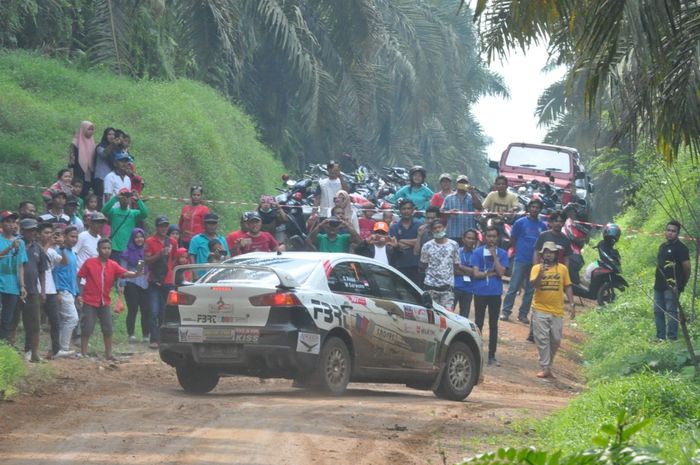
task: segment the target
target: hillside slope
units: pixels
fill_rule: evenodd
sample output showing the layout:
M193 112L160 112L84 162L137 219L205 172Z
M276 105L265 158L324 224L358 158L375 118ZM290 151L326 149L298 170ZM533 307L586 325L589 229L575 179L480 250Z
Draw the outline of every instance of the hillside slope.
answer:
M135 81L106 73L72 69L57 61L25 53L0 52L0 163L3 173L0 182L0 209L15 208L21 199L39 200L40 190L14 187L6 183L49 185L54 181L57 170L66 165L69 144L81 120L91 120L96 126L95 138L98 142L103 129L110 125L124 130L132 136L131 152L135 155L138 171L146 181L145 195L187 197L191 183L203 183L207 199L243 202L255 201L260 194L273 192L283 170L282 164L259 142L254 122L239 108L205 85L185 80L170 82ZM217 204L211 207L222 215L226 228L235 228L237 212L253 208L248 204L231 205ZM152 218L158 213L176 217L181 205L177 201L152 199L148 202Z

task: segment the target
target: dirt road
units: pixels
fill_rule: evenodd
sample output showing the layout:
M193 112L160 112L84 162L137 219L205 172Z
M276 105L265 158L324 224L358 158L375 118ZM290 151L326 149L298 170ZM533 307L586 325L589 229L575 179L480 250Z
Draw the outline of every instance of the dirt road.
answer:
M178 386L173 369L162 363L154 352L124 356L122 362L110 365L97 359L51 361L59 373L57 382L30 387L28 392L0 405L0 464L9 465L86 464L330 464L334 465L454 463L467 456L497 447L487 441L492 435L507 432L512 421L527 417L538 418L563 407L581 387L577 375L577 357L570 338L578 336L566 325L564 346L555 364L558 379L544 382L533 376L537 370L535 346L525 341L527 327L519 323L501 323L498 356L502 366L486 368L485 383L477 387L465 402L457 403L438 399L430 392L417 391L396 385L372 384L351 384L347 395L335 399L291 387L291 380L260 381L256 378L224 378L210 395L198 397L185 394Z

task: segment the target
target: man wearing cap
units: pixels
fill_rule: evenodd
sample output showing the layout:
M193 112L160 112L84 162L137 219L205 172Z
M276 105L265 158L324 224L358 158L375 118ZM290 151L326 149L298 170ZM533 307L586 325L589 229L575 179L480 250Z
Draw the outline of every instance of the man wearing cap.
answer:
M82 233L85 229L83 222L77 215L78 208L79 202L79 198L73 195L69 195L66 201L64 209L64 214L69 217L70 222L69 224L76 226L79 233Z
M3 210L0 214L0 228L2 233L0 237L0 303L2 307L0 311L0 339L7 339L9 334L16 309L18 300L26 298L27 292L24 280L24 264L28 261L24 241L17 237L17 213Z
M461 246L463 233L468 229L474 228L476 223L473 212L482 209L482 204L473 186L470 185L467 176L460 174L457 178L457 191L447 196L442 206L442 212L448 216L447 225L447 236L456 242Z
M38 222L30 217L19 222L22 237L25 243L27 261L23 268L25 285L27 294L25 298L19 300L12 322L8 339L11 345L14 345L16 331L21 317L25 332L25 357L32 362L41 361L38 352L39 343L41 302L46 300L45 287L45 275L47 268L47 261L46 256L41 246L36 240L36 236L38 228Z
M166 300L169 292L174 286L173 267L176 259L177 245L176 241L167 234L170 223L166 216L158 216L155 222L156 232L145 240L145 261L148 266L149 272L148 279L149 283L147 292L150 306L150 348L157 348L159 343L159 328L163 321Z
M533 266L529 278L531 284L534 289L533 303L532 326L534 338L538 351L541 370L536 376L540 378L554 378L552 367L554 357L560 345L563 331L564 299L564 293L571 304L571 318L575 318L575 305L573 301L573 293L568 270L566 266L557 262L558 248L555 242L546 241L540 250L542 262Z
M119 193L122 189L126 189L130 193L132 190L131 180L128 174L129 155L124 151L118 151L113 154L114 166L114 170L107 174L104 179L104 195L103 202L107 203L110 199Z
M76 255L78 268L80 268L87 259L99 256L98 255L97 244L101 237L104 226L108 219L100 212L96 212L89 215L88 229L79 233L78 240L73 249Z
M208 207L203 203L203 187L198 185L190 187L190 204L187 204L182 207L179 224L181 235L180 242L183 247L188 248L192 238L204 231L204 217L211 212Z
M209 255L209 241L215 239L222 243L223 248L228 256L230 252L225 238L217 233L219 218L218 214L212 213L204 215L204 231L194 236L191 241L189 247L188 252L191 257L193 263L200 264L207 264Z
M529 325L528 315L534 290L528 277L531 271L533 260L534 246L540 234L547 229L546 224L538 218L542 207L542 200L534 199L529 202L527 207L528 215L515 221L511 233L512 241L515 245L514 262L508 290L504 299L500 319L504 321L508 321L514 305L516 295L524 282L524 291L522 295L522 300L519 310L518 321Z
M233 255L238 255L257 251L266 252L276 252L280 247L272 234L261 230L262 226L262 220L260 215L255 211L244 213L244 218L247 231L234 241L234 248Z
M440 191L434 193L430 201L430 206L440 208L443 204L446 197L454 193L454 189L452 187L452 176L448 173L441 173L439 180Z
M132 230L136 227L137 222L145 219L148 215L148 210L145 204L138 196L138 194L132 193L128 188L123 188L118 191L117 195L112 197L102 208L102 213L108 218L111 228L112 252L112 259L118 262L121 254L126 248L131 235ZM130 202L132 195L137 198L136 209L130 208Z
M325 219L313 227L306 242L312 247L321 252L334 252L349 253L351 244L357 244L361 242L359 234L348 220L334 216ZM347 229L347 233L340 232L341 228ZM320 233L321 228L324 228L325 233Z
M39 218L41 222L47 222L53 224L59 224L70 225L70 218L65 214L63 210L67 200L67 195L62 191L51 191L51 200L48 211L40 216Z
M389 235L390 227L386 222L380 221L374 224L372 233L367 239L362 241L355 250L357 254L371 258L381 262L387 265L394 266L396 260L397 250L397 244L395 239Z

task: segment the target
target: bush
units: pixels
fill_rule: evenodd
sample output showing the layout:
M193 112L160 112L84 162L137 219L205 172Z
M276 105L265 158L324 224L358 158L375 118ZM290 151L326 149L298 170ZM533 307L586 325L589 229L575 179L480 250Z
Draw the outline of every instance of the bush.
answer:
M0 399L3 399L13 394L16 390L16 385L22 378L25 374L25 366L19 354L11 347L3 341L0 341Z

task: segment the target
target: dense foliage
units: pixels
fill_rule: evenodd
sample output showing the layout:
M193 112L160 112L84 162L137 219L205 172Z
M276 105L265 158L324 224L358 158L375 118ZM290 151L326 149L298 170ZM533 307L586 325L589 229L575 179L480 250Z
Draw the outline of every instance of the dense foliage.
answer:
M7 345L4 341L0 341L0 401L11 395L16 391L16 385L24 375L26 370L25 366L19 354L11 347Z
M184 76L206 82L244 105L259 123L264 140L290 164L300 167L310 161L324 161L350 151L359 160L378 164L425 164L431 172L460 171L482 179L486 176L485 140L470 108L485 93L506 93L499 79L488 72L481 61L471 19L466 11L456 15L458 0L364 0L348 2L329 0L120 0L5 0L0 11L0 46L39 49L70 60L83 66L102 65L122 74L140 78L170 78Z
M54 182L58 169L67 165L68 147L82 119L96 124L96 140L106 126L120 127L132 136L132 148L138 171L146 179L145 195L188 197L191 183L203 183L208 199L255 202L260 194L273 192L283 170L281 164L258 140L254 124L244 112L204 85L186 80L167 82L137 82L105 72L85 72L66 67L57 61L30 54L0 52L0 162L4 169L3 182L48 186ZM19 201L26 198L38 201L41 191L37 189L22 189L0 183L1 209L16 208ZM153 219L158 212L177 219L181 204L175 201L154 199L147 202ZM236 214L252 205L217 205L212 208L223 215L223 227L237 227Z

